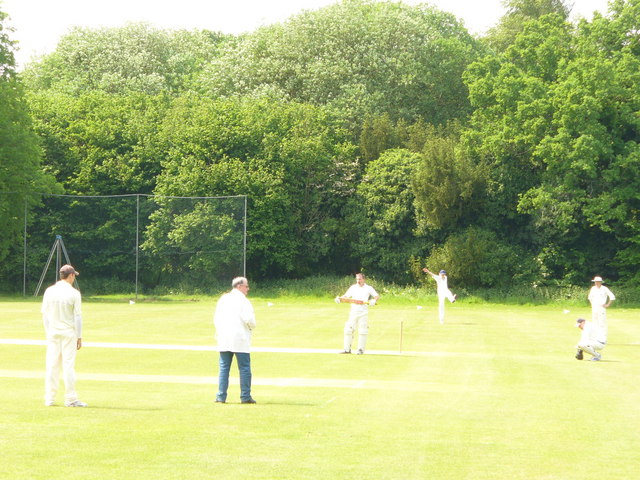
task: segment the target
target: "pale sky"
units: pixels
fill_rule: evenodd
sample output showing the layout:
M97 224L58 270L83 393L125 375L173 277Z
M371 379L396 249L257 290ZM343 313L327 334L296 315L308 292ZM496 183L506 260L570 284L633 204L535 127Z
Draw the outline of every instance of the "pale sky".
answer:
M129 22L148 22L160 28L183 29L204 29L235 34L254 30L260 26L280 22L304 10L314 10L337 2L339 0L112 0L108 1L100 0L0 0L0 9L11 16L8 25L16 30L9 37L19 42L19 50L16 54L17 65L23 65L34 55L46 54L54 51L59 38L75 26L93 28L122 26ZM501 0L403 0L407 4L429 3L460 18L471 33L479 34L494 26L504 11ZM571 18L583 17L590 19L594 10L607 13L607 0L575 0Z

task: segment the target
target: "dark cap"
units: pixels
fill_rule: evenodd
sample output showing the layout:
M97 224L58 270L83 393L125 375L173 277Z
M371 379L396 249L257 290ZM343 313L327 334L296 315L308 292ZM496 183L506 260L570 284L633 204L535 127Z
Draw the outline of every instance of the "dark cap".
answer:
M579 327L584 321L585 323L585 319L581 318L578 318L576 321L576 325L574 326Z
M77 277L79 275L79 271L78 273L71 265L67 264L63 266L62 266L59 271L61 278L65 278L74 273Z
M440 273L441 274L445 274L446 276L446 271L444 270L440 270L439 274Z

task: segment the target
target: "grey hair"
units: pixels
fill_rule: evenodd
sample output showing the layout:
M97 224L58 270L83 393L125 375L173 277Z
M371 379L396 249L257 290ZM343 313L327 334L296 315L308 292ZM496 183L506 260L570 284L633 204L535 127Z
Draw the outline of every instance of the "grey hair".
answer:
M235 277L232 281L232 288L235 288L240 285L247 284L248 284L248 282L247 278L243 277Z

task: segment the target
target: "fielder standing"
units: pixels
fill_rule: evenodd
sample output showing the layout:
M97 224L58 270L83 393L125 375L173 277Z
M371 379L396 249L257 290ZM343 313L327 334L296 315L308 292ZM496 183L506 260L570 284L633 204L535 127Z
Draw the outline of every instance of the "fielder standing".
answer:
M216 398L216 403L226 403L230 369L234 355L237 360L240 379L241 403L246 404L255 404L256 402L251 395L251 385L252 377L250 359L250 348L252 331L256 326L254 311L251 303L248 299L249 283L245 277L237 277L232 280L232 290L221 297L217 304L214 316L214 322L219 353L219 371L218 392Z
M431 276L436 281L437 287L437 291L439 302L439 320L442 325L444 323L445 311L445 299L448 299L452 303L456 302L457 296L450 291L448 287L448 278L445 270L440 270L439 275L432 273L426 266L423 271Z
M364 354L367 340L368 330L368 305L374 306L379 298L378 294L373 287L365 283L365 276L361 273L357 273L355 277L356 283L349 288L343 297L352 299L363 302L359 304L351 303L349 318L344 327L344 350L340 353L351 354L351 347L355 330L358 329L358 347L357 354ZM335 301L340 302L340 298L338 296Z
M598 330L598 340L604 344L607 342L607 326L606 309L610 307L615 298L614 294L607 287L603 285L603 279L599 276L595 276L593 280L594 286L590 289L588 297L592 307L592 321Z
M65 387L65 407L87 407L86 403L79 401L75 387L75 366L76 352L82 347L82 328L81 295L79 291L73 287L74 279L79 275L71 265L63 265L59 271L60 281L47 288L44 294L41 310L47 342L45 388L45 406L53 406L59 383L60 369L62 368Z

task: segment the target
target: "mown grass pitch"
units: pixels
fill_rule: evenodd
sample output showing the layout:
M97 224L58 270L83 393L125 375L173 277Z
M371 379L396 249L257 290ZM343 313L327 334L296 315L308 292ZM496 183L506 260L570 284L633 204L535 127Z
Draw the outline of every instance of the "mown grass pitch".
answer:
M120 349L86 346L78 353L78 392L90 408L43 407L44 346L0 344L0 362L2 479L181 479L206 478L303 479L609 479L634 479L640 459L640 388L638 384L640 339L639 311L614 307L609 311L609 343L600 362L575 361L573 347L579 335L573 320L590 314L587 306L565 314L562 306L514 306L458 303L447 306L447 324L438 324L436 304L427 298L419 311L415 303L382 303L370 312L369 352L400 350L400 323L403 327L402 354L339 355L348 306L334 304L330 299L252 298L259 320L253 343L257 349L282 348L331 349L337 353L275 353L261 350L252 354L255 405L239 405L237 383L230 386L228 405L214 404L217 354L206 350ZM215 299L196 302L120 303L84 302L84 343L115 342L214 347L212 317ZM0 339L43 339L38 302L3 299Z

